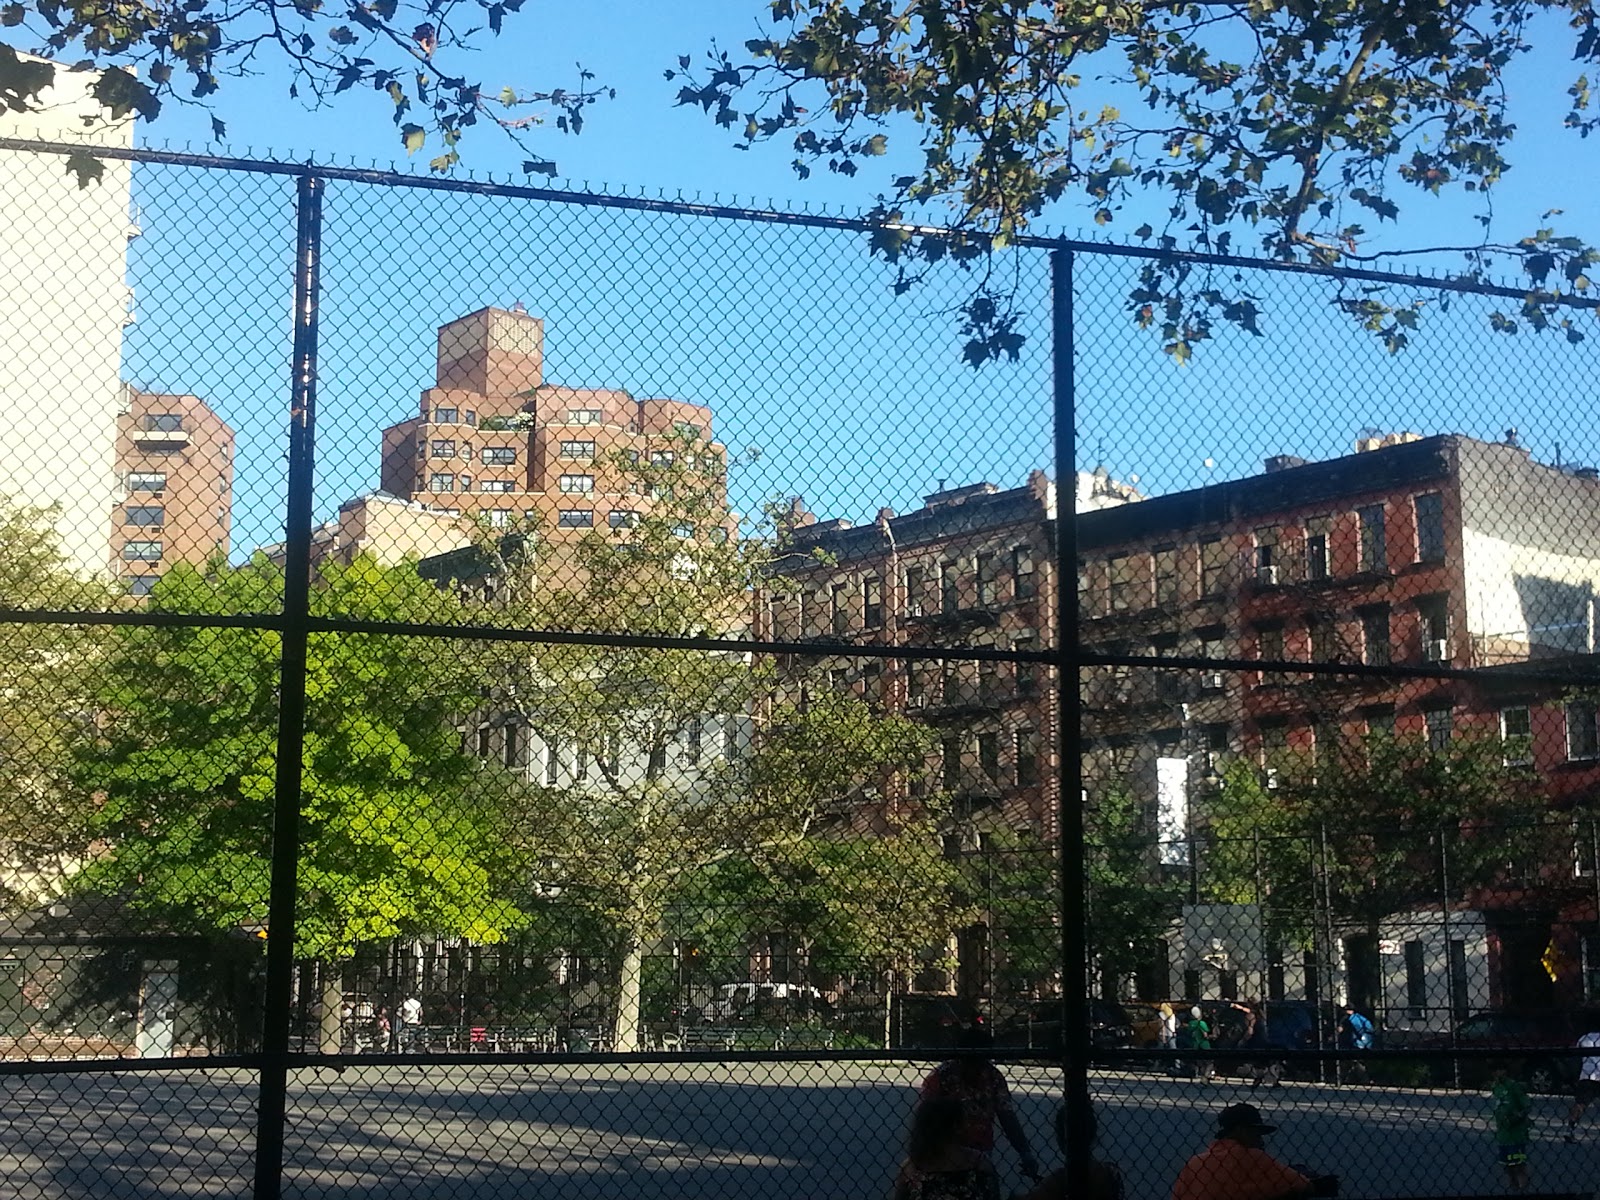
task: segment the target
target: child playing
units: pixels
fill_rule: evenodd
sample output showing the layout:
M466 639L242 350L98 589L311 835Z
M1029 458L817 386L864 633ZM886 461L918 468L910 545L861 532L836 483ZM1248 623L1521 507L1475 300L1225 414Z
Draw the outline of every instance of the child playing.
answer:
M1526 1189L1528 1180L1528 1146L1531 1123L1531 1104L1524 1086L1503 1070L1498 1070L1493 1077L1494 1120L1498 1159L1505 1169L1509 1187L1517 1193Z

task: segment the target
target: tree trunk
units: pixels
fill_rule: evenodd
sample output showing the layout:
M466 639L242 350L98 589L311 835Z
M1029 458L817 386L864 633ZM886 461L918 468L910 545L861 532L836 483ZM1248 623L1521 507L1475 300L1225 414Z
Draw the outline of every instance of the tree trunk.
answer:
M626 940L621 957L617 987L617 1004L613 1048L617 1053L633 1053L639 1048L639 1027L641 1007L642 955L643 940L635 930L629 930L625 935Z
M342 973L338 964L323 962L316 964L320 985L320 998L318 1028L318 1047L322 1054L337 1054L341 1051Z

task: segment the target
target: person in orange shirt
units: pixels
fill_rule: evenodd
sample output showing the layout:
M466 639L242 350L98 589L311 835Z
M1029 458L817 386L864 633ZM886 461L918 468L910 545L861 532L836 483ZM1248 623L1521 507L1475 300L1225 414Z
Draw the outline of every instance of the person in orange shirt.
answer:
M1219 1116L1216 1138L1208 1148L1190 1159L1181 1172L1172 1191L1172 1200L1299 1200L1316 1195L1333 1195L1338 1184L1332 1177L1314 1180L1271 1157L1263 1147L1264 1136L1277 1128L1264 1122L1257 1107L1242 1102L1225 1108Z

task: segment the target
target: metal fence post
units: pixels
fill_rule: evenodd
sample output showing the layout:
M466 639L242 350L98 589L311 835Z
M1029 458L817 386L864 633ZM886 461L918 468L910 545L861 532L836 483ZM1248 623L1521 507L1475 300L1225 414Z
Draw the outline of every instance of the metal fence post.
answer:
M279 708L262 1065L259 1087L253 1200L277 1200L281 1193L289 1049L306 687L317 367L322 180L309 174L298 178L292 362Z
M1054 439L1056 478L1056 597L1059 755L1058 822L1061 893L1063 1080L1067 1133L1065 1194L1079 1196L1089 1194L1092 1115L1087 1079L1090 1050L1088 981L1087 904L1079 668L1081 653L1077 579L1075 350L1073 252L1060 246L1051 251Z

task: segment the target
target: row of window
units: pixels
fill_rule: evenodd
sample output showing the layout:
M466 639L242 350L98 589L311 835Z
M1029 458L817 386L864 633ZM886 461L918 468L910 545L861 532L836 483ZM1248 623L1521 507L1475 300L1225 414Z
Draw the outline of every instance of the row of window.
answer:
M159 562L163 555L163 542L159 540L130 540L123 544L121 556L124 561L133 562Z
M164 526L164 505L126 505L123 514L123 522L125 526L159 528Z
M542 742L542 764L537 772L547 786L582 783L609 773L615 775L622 771L622 737L614 730L594 744L581 743L570 746L553 737ZM716 753L730 759L738 756L738 721L734 718L705 717L687 722L674 740L682 763L698 766L707 752ZM470 743L466 731L462 735L464 752L469 750L481 758L498 758L507 768L520 769L527 764L532 747L540 742L526 737L524 727L512 724L498 726L484 722L472 733ZM643 772L655 776L667 767L668 746L658 743L644 757Z
M471 475L459 475L452 473L431 473L428 480L428 489L432 494L469 493L473 491L475 481ZM515 481L505 480L477 480L476 484L478 492L493 494L508 494L521 490Z
M1091 612L1139 610L1223 594L1235 579L1237 559L1220 533L1200 538L1196 548L1197 572L1177 543L1154 546L1149 552L1112 554L1105 560L1103 586L1091 587L1091 572L1080 568L1079 588ZM1262 527L1253 531L1250 561L1254 582L1265 585L1324 581L1348 573L1380 573L1390 570L1390 539L1385 505L1375 504L1354 509L1354 561L1333 556L1330 549L1341 518L1331 515L1307 518L1302 528ZM1445 555L1443 496L1437 492L1414 495L1411 499L1414 518L1413 562L1422 563L1443 562Z
M905 617L917 617L939 613L952 614L971 609L988 609L1033 598L1038 594L1032 548L1020 545L1006 554L981 553L974 556L970 571L963 560L953 559L935 565L907 567L904 573ZM773 596L774 624L782 631L821 632L822 605L826 605L828 629L840 636L856 628L874 629L882 625L884 614L883 580L879 575L872 575L833 584L825 596L818 591Z
M126 486L130 492L154 493L160 493L165 491L167 484L167 474L163 472L129 472L126 481Z
M454 439L431 439L428 444L430 459L450 459L459 457L471 462L474 456L474 447L469 443L459 443ZM478 458L486 465L514 465L517 461L517 449L510 446L483 447Z
M162 412L164 413L145 413L140 420L140 430L147 432L184 432L184 419L182 413Z
M978 785L1030 787L1039 784L1042 759L1042 740L1037 729L1024 725L1009 732L994 730L948 736L941 740L939 785L945 792L960 793ZM913 792L921 792L923 780L919 777L913 780Z

